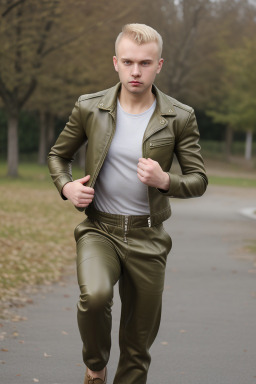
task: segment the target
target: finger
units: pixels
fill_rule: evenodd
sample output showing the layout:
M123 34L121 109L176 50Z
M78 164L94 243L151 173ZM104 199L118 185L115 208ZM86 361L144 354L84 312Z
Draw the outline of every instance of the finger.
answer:
M92 202L93 199L94 198L89 196L85 197L81 197L81 196L75 199L75 201L76 204L87 204Z
M84 187L81 189L81 193L84 195L85 194L91 195L94 195L94 189L90 187Z
M144 177L144 172L140 170L138 170L137 173L137 175L141 176L139 177Z
M92 202L92 199L86 199L84 200L79 200L77 203L77 204L86 206Z
M145 164L139 163L137 165L137 170L145 170Z
M140 159L137 165L137 167L141 169L146 170L146 169L149 164L147 160L145 159Z
M86 194L82 194L84 195L80 195L78 198L79 202L81 200L88 200L88 199L92 200L94 197L94 195Z
M144 184L147 184L145 182L145 178L138 173L137 172L137 176L140 181Z
M75 180L81 183L82 184L84 184L89 181L90 177L90 175L87 175L82 178Z
M75 204L76 207L81 208L85 208L90 204L81 204L77 203L79 204Z
M139 163L144 164L148 164L148 162L146 158L139 158Z

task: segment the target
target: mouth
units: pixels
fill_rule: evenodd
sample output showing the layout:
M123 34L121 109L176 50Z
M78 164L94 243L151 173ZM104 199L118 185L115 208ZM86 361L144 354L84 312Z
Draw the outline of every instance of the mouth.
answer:
M138 81L130 81L129 83L133 85L141 85L142 83Z

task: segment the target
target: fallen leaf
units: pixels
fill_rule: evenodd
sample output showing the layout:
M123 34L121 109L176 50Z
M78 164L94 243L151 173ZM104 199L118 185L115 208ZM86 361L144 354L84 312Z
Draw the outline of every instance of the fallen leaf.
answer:
M180 330L180 333L186 333L188 331L184 330Z
M44 357L46 357L47 358L53 356L46 353L44 353Z
M39 380L35 378L32 380L37 383L38 381L39 383Z
M8 349L4 348L2 348L1 351L6 352L8 352Z
M66 331L62 331L63 336L64 335L68 335L68 333Z
M163 345L168 345L168 342L164 341L160 343Z

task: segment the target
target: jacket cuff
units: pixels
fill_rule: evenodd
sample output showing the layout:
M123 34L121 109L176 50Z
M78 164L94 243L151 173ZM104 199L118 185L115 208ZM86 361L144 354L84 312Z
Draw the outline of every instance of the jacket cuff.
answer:
M67 175L61 175L56 179L54 183L60 194L60 195L64 201L68 199L63 195L62 190L64 186L65 185L69 182L72 182L73 180L71 176Z
M169 175L170 181L170 185L169 190L166 190L158 189L162 194L167 196L170 197L175 197L175 193L178 189L180 185L180 179L179 175L168 173L170 172L165 172Z

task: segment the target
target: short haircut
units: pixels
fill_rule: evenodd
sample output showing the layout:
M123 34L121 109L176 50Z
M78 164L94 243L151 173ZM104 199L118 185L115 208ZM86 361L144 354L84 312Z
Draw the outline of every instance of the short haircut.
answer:
M120 41L123 37L127 37L131 39L137 43L139 45L151 42L156 42L158 46L159 50L159 57L161 57L163 44L163 41L161 36L156 30L149 26L144 24L132 23L134 24L127 24L123 26L122 31L117 37L115 44L115 51L117 55L117 48Z

